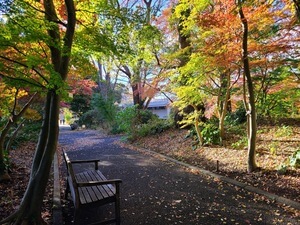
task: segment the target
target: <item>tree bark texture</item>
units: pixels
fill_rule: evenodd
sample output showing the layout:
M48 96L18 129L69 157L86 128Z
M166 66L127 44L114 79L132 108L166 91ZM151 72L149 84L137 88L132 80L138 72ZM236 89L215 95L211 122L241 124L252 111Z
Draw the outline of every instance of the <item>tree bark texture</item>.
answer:
M49 176L54 155L56 151L59 129L58 125L59 117L60 96L59 95L58 87L54 85L54 87L49 88L47 91L47 96L45 100L45 104L42 127L39 136L38 142L33 160L30 178L28 185L20 206L16 212L12 214L7 218L0 222L0 224L9 222L16 225L36 225L45 224L41 216L42 204ZM62 81L65 81L67 77L71 51L75 29L76 18L75 13L75 8L73 0L65 0L64 2L66 7L67 23L64 36L62 39L57 19L58 18L53 0L44 0L43 2L45 10L45 19L52 24L47 31L52 44L48 45L51 53L51 63L56 73L52 75L59 74ZM50 74L50 81L54 78Z
M248 22L243 12L242 4L240 0L239 0L238 5L239 9L238 10L240 18L242 23L243 29L243 35L242 46L243 54L242 59L244 67L244 72L246 79L247 83L249 106L247 114L248 122L248 149L247 170L249 172L253 172L257 167L255 158L256 150L256 136L257 132L256 111L255 102L254 89L251 76L250 69L248 54Z
M221 74L220 78L221 84L219 98L218 100L219 104L218 103L219 111L219 126L220 140L221 145L225 137L225 127L224 129L225 118L228 111L228 107L229 103L231 87L230 86L230 75L229 71L224 72L226 73Z

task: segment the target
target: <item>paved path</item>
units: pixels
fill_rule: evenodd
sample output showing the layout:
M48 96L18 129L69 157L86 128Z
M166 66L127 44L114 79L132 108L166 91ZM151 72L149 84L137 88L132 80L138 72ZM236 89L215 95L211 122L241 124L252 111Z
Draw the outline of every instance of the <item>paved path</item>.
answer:
M218 225L225 224L234 225L238 224L243 225L269 225L274 224L295 225L300 224L300 219L293 216L281 206L261 196L251 193L232 185L227 184L199 174L195 174L188 171L183 167L175 163L122 147L115 143L120 138L103 136L96 131L79 131L61 130L60 135L60 143L69 154L71 159L81 159L98 158L102 160L98 168L109 178L119 178L123 180L121 187L121 215L122 225L173 225L177 224L192 225ZM90 211L86 211L79 224L85 224L92 221L95 222L94 215L104 217L110 215L112 207L104 207ZM71 203L67 202L64 210L66 215L65 224L70 224L72 213Z

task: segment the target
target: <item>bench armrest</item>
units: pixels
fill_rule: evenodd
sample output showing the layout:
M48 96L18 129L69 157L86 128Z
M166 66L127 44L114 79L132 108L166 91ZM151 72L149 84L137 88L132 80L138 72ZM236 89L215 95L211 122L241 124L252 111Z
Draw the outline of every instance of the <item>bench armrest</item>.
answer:
M120 185L118 184L122 182L122 180L118 179L110 179L112 180L96 181L81 182L77 182L77 184L79 187L92 186L103 185L107 184L111 184Z
M95 165L95 170L98 170L98 164L100 161L100 159L90 159L86 160L71 160L69 161L73 164L88 163L94 163Z

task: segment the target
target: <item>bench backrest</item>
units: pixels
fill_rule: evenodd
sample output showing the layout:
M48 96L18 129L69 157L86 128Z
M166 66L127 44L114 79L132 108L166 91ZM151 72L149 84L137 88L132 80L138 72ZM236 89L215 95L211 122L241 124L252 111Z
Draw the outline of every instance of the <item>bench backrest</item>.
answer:
M67 182L70 183L66 185L69 185L70 191L75 207L78 208L80 203L79 197L78 188L75 177L75 173L74 172L72 163L67 154L64 150L63 152L63 156L66 164L67 170Z

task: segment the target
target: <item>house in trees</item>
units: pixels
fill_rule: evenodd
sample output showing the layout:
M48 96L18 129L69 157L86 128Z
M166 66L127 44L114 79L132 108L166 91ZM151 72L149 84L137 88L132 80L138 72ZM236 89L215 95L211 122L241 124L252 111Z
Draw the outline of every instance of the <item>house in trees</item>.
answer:
M155 99L156 98L152 99L147 108L149 110L154 114L156 114L159 118L163 119L167 119L169 117L171 109L170 103L169 99L165 98L159 98Z

